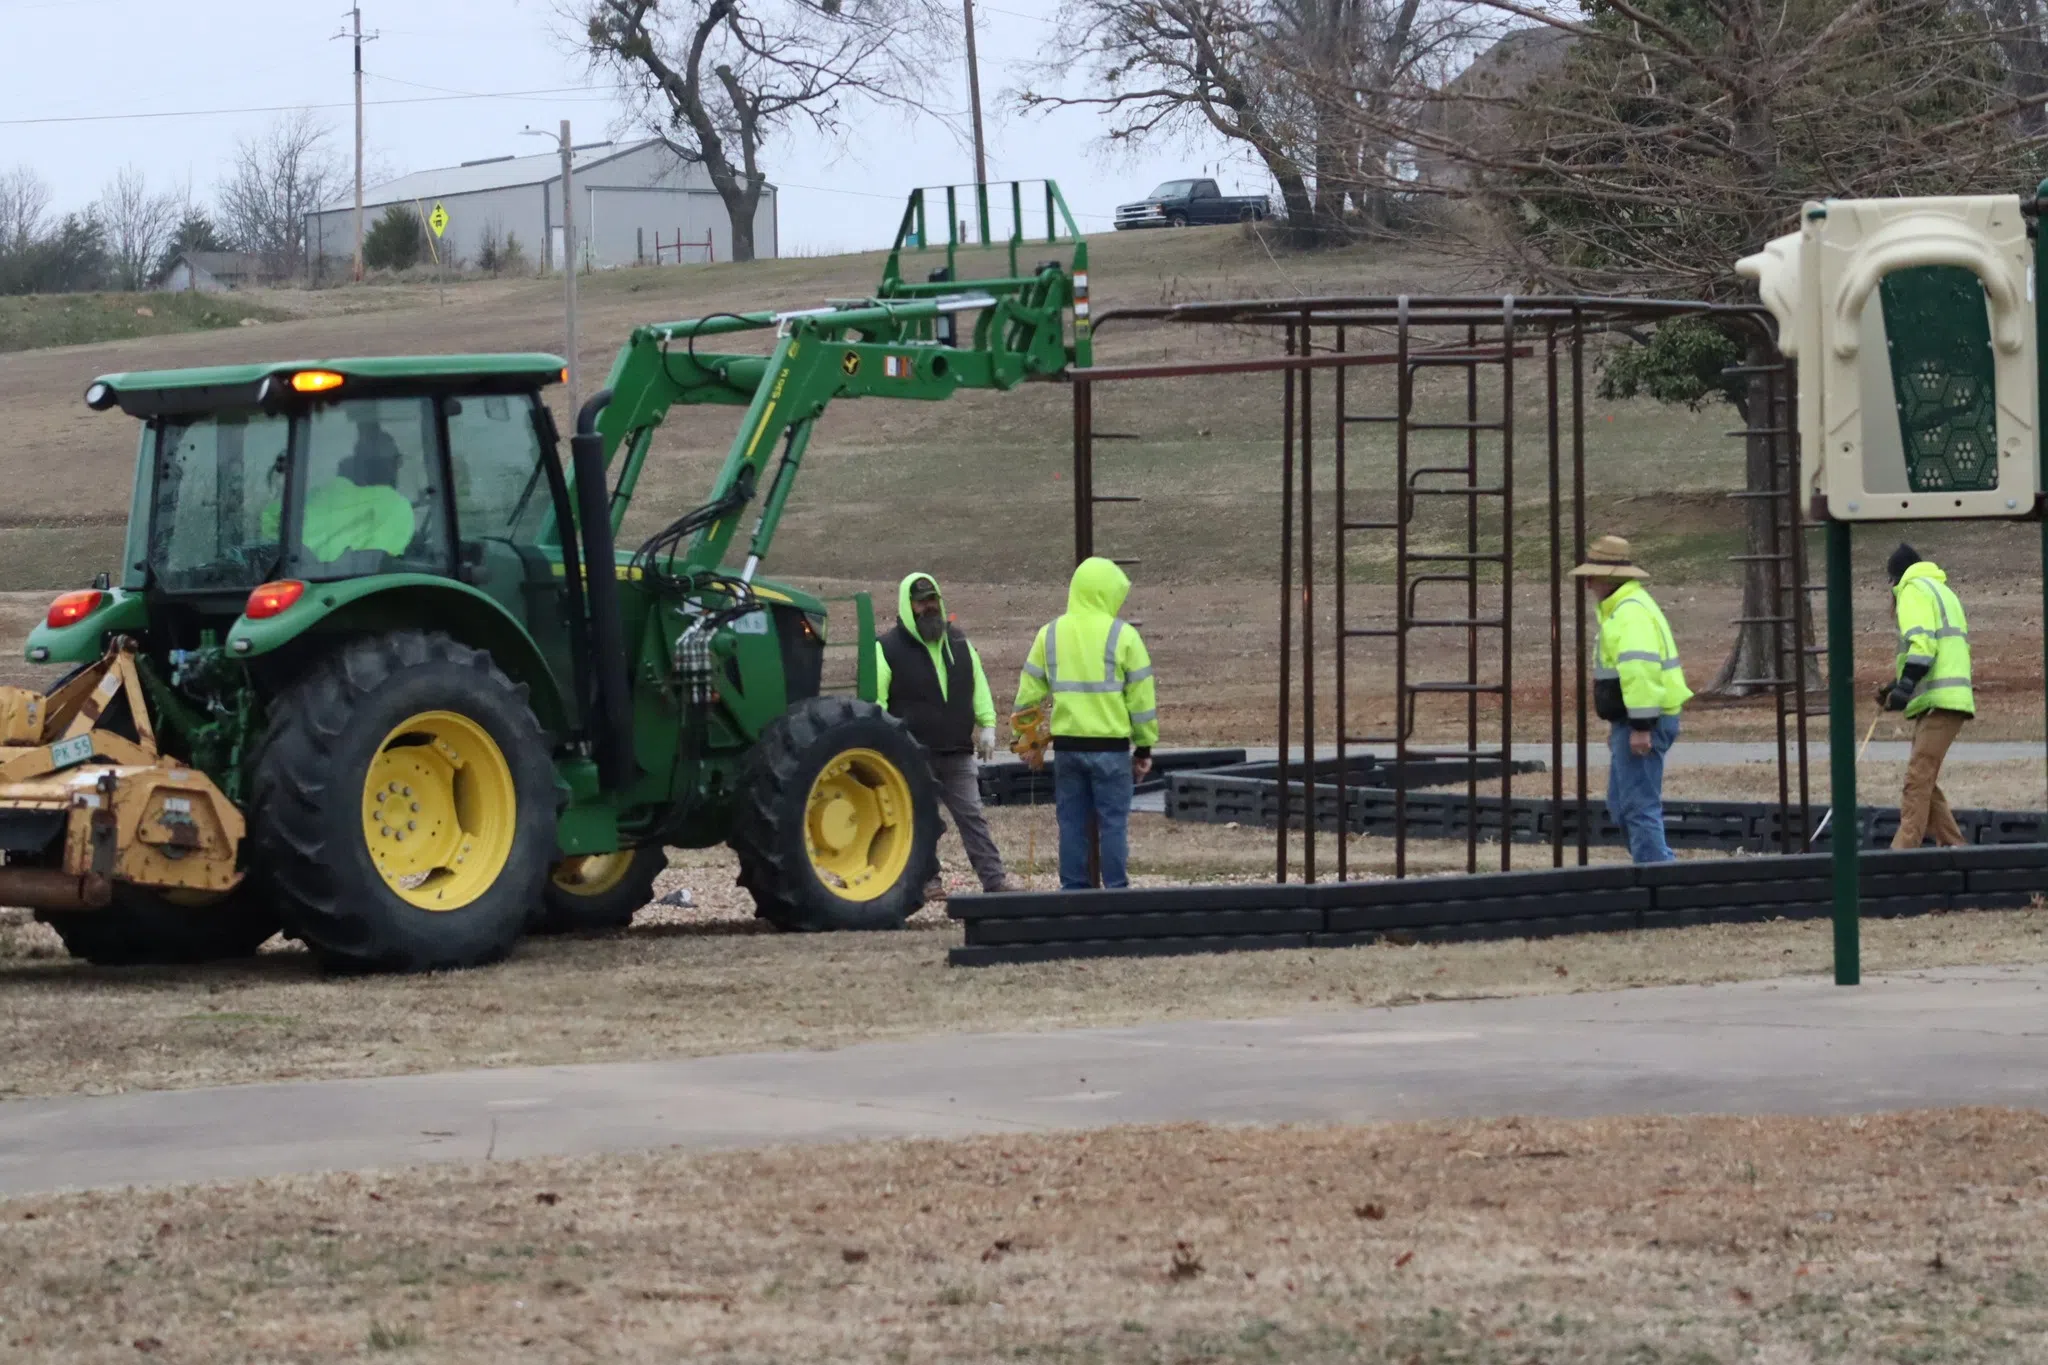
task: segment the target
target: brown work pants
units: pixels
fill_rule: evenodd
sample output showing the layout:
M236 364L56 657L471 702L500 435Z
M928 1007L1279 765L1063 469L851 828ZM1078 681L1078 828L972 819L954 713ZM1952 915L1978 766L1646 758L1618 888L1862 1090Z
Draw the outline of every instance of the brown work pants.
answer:
M1926 712L1917 719L1900 805L1900 825L1891 846L1896 849L1919 848L1925 835L1931 833L1939 846L1959 846L1966 843L1938 781L1939 771L1967 716L1959 712L1937 709Z

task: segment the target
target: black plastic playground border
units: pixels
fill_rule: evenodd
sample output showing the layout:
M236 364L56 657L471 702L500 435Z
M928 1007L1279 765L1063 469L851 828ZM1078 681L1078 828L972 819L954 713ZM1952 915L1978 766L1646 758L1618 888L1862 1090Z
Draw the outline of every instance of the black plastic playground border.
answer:
M1278 781L1266 773L1276 766L1245 764L1230 768L1171 772L1166 779L1165 811L1171 820L1273 828L1279 817ZM1776 802L1668 800L1664 804L1667 842L1674 848L1759 853L1779 853L1784 812ZM1463 839L1472 818L1473 801L1465 792L1408 791L1404 824L1408 838ZM2048 813L1968 808L1953 812L1967 840L1976 845L2032 844L2048 838ZM1563 826L1562 841L1576 844L1580 822L1575 800L1554 809L1547 798L1516 797L1507 803L1507 838L1514 843L1545 843L1553 839L1553 820ZM1344 786L1345 828L1354 835L1394 836L1397 794L1391 785L1374 785L1369 775L1362 784ZM1855 823L1863 849L1888 850L1900 818L1896 807L1859 807ZM1587 806L1587 839L1590 844L1619 845L1626 839L1605 813L1604 802L1595 795ZM1334 832L1340 827L1337 786L1319 781L1313 797L1318 830ZM1499 839L1503 825L1501 797L1480 796L1476 802L1479 838ZM1289 827L1299 829L1308 800L1305 782L1290 782ZM1821 851L1830 846L1835 821L1811 845Z
M1801 855L1681 861L1651 866L1609 865L1490 874L1300 884L1233 884L966 896L949 901L948 914L964 925L964 945L949 951L952 965L979 966L1069 959L1544 937L1556 935L1824 917L1831 913L1830 855ZM2024 907L2048 892L2048 842L1952 849L1886 850L1860 856L1861 914L1879 918Z

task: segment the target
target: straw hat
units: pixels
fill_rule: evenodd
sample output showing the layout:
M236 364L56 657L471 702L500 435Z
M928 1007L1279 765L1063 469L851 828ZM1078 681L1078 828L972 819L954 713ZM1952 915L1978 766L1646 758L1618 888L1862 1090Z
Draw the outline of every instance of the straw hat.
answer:
M1596 539L1588 548L1586 562L1569 571L1572 577L1645 580L1649 578L1648 572L1633 564L1630 546L1626 539L1610 534Z

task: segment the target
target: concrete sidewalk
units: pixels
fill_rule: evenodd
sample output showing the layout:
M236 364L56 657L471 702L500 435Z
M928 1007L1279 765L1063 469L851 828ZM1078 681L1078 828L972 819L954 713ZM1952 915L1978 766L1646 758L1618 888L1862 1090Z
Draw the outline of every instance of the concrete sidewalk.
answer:
M2048 1108L2048 966L1926 970L1843 989L1812 979L1434 1004L1249 1022L1187 1022L1114 1029L956 1036L805 1052L30 1100L0 1102L0 1195L74 1187L204 1180L439 1161L616 1151L1060 1129L1168 1121L1349 1123L1450 1116L1729 1112L1831 1113L1974 1104Z

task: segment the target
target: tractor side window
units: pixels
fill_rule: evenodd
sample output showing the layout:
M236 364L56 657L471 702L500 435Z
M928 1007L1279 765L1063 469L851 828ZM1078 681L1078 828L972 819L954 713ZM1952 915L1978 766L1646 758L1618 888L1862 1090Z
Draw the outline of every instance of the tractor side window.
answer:
M495 539L532 544L552 503L541 462L540 438L533 421L533 403L526 395L467 395L445 403L459 532L465 541Z
M291 560L294 577L326 579L405 571L447 573L452 563L440 476L439 446L434 403L428 398L349 399L317 407L299 420L303 425L301 475L294 493L298 514Z
M147 558L158 582L168 592L253 588L272 574L278 561L279 540L274 500L281 492L289 429L285 418L229 411L185 422L168 421L159 429Z

